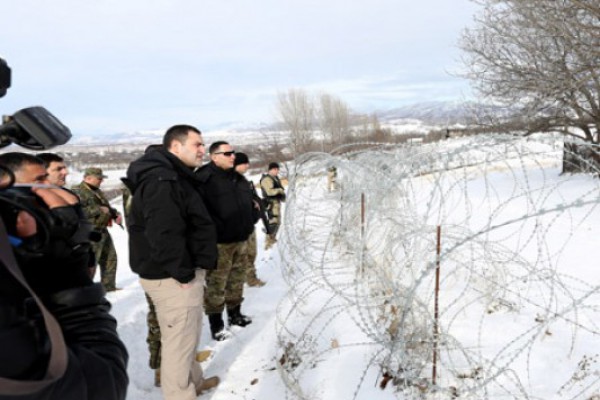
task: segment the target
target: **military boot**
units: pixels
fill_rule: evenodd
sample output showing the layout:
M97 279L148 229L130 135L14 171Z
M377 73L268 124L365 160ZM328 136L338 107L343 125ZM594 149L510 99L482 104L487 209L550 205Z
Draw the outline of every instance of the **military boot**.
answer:
M209 313L208 316L211 331L211 335L214 340L221 341L228 339L232 334L226 330L222 316L222 313Z
M210 377L203 380L202 384L196 387L196 395L198 396L206 392L219 385L221 379L217 376L212 376L214 377Z
M251 287L261 287L265 285L267 283L256 277L250 277L252 278L248 278L246 283Z
M233 325L244 327L252 323L252 319L249 317L241 313L241 304L231 308L228 308L227 312L228 316L228 322L230 326Z
M161 381L160 368L158 368L153 371L155 371L154 376L154 386L156 387L160 387L161 385Z
M269 249L277 242L276 235L272 234L270 234L266 236L265 241L265 250L267 250Z

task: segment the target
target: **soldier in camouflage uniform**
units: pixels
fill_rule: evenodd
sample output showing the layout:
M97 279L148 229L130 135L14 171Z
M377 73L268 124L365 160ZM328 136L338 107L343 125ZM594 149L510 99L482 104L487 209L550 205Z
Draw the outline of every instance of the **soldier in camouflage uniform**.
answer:
M281 223L281 217L280 213L281 207L281 202L284 202L286 197L284 189L278 176L279 172L279 164L275 162L271 162L268 167L268 173L263 175L260 182L263 198L267 204L267 208L266 209L268 214L270 227L270 233L266 235L265 246L266 251L276 243L276 235Z
M97 262L100 267L101 277L101 282L107 292L118 290L115 285L117 264L117 254L111 237L108 231L107 227L112 225L113 221L120 225L122 217L110 204L103 193L100 189L100 185L106 177L100 168L87 168L84 172L84 177L81 183L72 187L72 189L80 198L84 213L89 221L93 224L95 229L100 235L100 240L92 243L93 248Z
M160 385L161 348L161 333L154 304L149 296L146 293L145 295L149 308L147 315L147 324L148 328L147 339L148 349L150 354L149 361L149 367L155 371L155 386L159 387Z
M332 167L328 168L327 175L327 187L329 192L335 191L337 188L337 168L334 166L330 166Z

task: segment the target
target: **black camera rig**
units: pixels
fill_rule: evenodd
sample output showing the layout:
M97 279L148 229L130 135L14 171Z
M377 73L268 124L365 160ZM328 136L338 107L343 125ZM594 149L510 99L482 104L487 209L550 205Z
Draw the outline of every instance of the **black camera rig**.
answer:
M67 143L71 137L71 133L68 127L63 124L53 115L43 107L36 106L23 109L10 116L3 116L0 128L0 148L15 143L23 147L34 150L40 150L49 149L55 146ZM4 96L11 83L11 70L4 59L0 58L0 97Z
M81 216L70 216L70 219L58 214L66 212L67 208L59 210L50 210L39 202L31 191L31 187L18 188L15 184L15 177L12 171L4 165L0 165L0 218L5 223L9 221L7 228L10 234L18 211L26 211L38 221L39 241L43 246L36 247L32 253L38 253L47 250L46 246L51 242L52 236L61 230L60 225L69 225L68 232L62 236L68 237L69 241L75 244L89 242L88 236L91 229L83 224ZM0 148L7 146L12 143L33 150L44 150L66 143L71 137L70 130L49 112L42 107L30 107L19 111L11 116L3 117L3 122L0 126ZM0 57L0 97L4 96L11 83L11 70L5 61Z

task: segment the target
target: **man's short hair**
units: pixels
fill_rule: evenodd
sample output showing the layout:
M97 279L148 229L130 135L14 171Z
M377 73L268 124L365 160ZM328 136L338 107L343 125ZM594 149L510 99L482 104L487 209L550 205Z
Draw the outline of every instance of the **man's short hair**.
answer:
M146 147L144 151L145 154L159 149L163 147L163 145L159 144L151 144Z
M220 146L225 145L229 145L229 143L225 141L217 141L213 143L212 143L209 148L209 154L212 154L218 150Z
M39 165L46 168L45 162L41 159L31 154L24 153L18 152L10 152L8 153L0 154L0 165L4 166L13 172L19 171L23 166L28 165Z
M176 125L169 128L166 132L163 138L163 146L165 149L169 149L174 141L178 141L183 144L186 140L190 131L194 132L201 135L201 131L194 127L190 125L183 125Z
M40 153L36 154L36 158L37 157L44 161L46 167L49 167L52 162L57 162L61 163L65 161L64 160L63 157L59 156L58 154L54 153L46 152L48 153Z
M268 166L268 170L276 169L280 169L280 168L279 164L275 162L270 162Z

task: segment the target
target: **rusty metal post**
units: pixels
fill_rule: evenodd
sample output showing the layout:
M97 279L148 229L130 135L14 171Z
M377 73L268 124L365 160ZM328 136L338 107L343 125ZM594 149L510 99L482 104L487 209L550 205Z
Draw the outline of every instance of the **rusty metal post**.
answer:
M441 243L441 227L439 224L437 227L437 236L436 259L435 288L434 318L433 347L433 356L432 379L432 385L435 386L437 377L437 361L438 351L439 329L438 321L439 315L439 301L440 279L440 265Z
M361 240L364 240L365 230L365 221L366 203L365 194L361 192Z
M360 238L362 247L361 256L360 266L360 270L361 276L364 272L364 265L363 261L364 261L365 239L365 222L366 216L365 218L366 210L366 198L364 193L361 193L361 236Z

